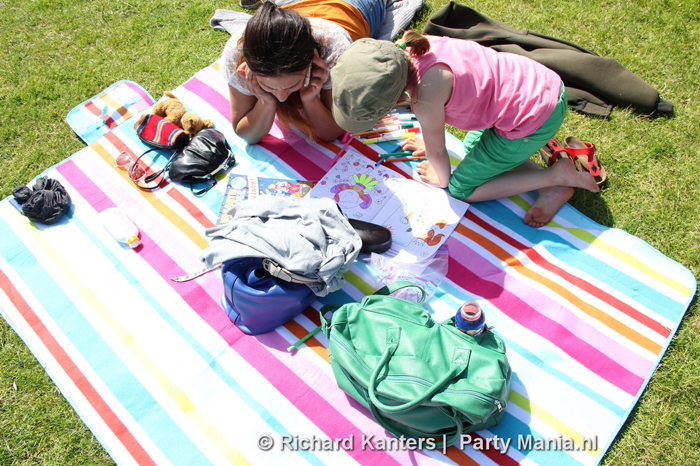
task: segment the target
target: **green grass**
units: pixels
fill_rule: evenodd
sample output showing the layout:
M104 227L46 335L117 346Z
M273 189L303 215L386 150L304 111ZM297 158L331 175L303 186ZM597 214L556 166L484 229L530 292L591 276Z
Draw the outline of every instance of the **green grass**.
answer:
M558 136L574 135L595 143L609 176L609 187L598 195L578 192L570 202L583 213L601 224L622 229L639 237L700 276L700 144L696 131L700 128L700 56L700 6L697 2L652 0L525 0L516 2L497 0L481 4L469 3L483 13L508 25L569 40L603 55L613 57L661 92L662 96L675 104L676 113L670 117L652 118L616 107L608 121L570 112ZM149 0L128 3L122 0L0 0L0 198L85 146L64 121L69 110L121 78L140 82L156 99L217 59L228 35L210 27L208 22L216 8L238 9L237 3L223 4L207 0L192 2ZM4 321L0 320L0 465L105 465L114 463L70 407L21 340ZM699 344L700 319L696 297L661 363L629 419L603 461L603 465L700 465L700 421L696 411L700 397ZM429 0L412 24L419 29L444 2Z

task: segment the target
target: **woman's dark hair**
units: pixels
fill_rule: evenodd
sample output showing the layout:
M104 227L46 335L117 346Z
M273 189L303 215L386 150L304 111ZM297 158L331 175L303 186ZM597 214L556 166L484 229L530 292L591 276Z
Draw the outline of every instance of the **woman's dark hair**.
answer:
M272 2L265 1L249 21L243 36L243 56L250 70L254 73L261 76L278 76L301 71L307 68L313 59L314 51L319 45L312 35L311 27L307 19L292 11L279 8Z
M265 1L249 21L242 37L242 58L253 73L260 76L273 77L299 72L307 69L314 57L314 50L321 49L313 36L311 26L307 19L295 12L277 7L272 1ZM306 135L311 138L315 138L315 132L301 112L302 103L299 92L293 92L285 102L278 103L278 115L281 122L287 126L294 124Z

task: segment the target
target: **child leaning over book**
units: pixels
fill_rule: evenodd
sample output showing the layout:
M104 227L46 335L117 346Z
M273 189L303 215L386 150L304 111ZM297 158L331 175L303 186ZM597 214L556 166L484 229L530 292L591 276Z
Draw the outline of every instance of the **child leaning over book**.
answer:
M413 138L404 142L401 148L415 151L413 155L427 155L427 161L418 164L418 173L423 181L438 187L447 187L453 196L471 202L496 199L539 189L539 197L524 217L524 222L537 228L550 221L559 209L573 194L574 186L596 192L600 189L591 173L577 172L570 158L564 157L547 169L528 159L554 136L563 122L567 107L565 88L558 75L544 66L526 57L499 52L470 41L445 37L424 36L414 31L407 31L397 43L367 39L356 41L341 56L330 74L334 83L332 112L337 122L345 131L360 132L370 128L408 94L413 112L421 124L423 139ZM466 156L452 174L445 142L445 123L469 132L465 139Z

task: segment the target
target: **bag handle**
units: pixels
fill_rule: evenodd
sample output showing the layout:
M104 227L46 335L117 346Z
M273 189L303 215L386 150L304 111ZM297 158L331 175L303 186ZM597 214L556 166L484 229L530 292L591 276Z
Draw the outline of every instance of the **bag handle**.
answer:
M270 259L266 258L262 262L263 267L271 276L287 282L304 284L313 283L318 283L318 279L311 279L290 271Z
M383 403L378 400L376 391L377 379L380 373L386 367L399 344L401 329L397 327L392 328L388 328L386 332L387 345L378 364L371 375L368 388L369 396L371 401L375 406L383 411L390 413L400 413L411 409L421 404L439 391L453 379L461 374L467 367L471 351L467 348L455 348L452 358L450 368L440 379L431 386L420 396L403 404L394 406L390 406Z
M165 176L165 172L174 159L181 151L173 151L173 152L166 163L164 168L145 177L143 182L149 183L155 180L159 177L161 178L154 186L140 185L138 180L135 180L133 173L136 167L144 155L145 155L160 148L155 147L146 151L139 156L129 169L129 177L138 188L149 191L152 191L159 188Z
M381 288L374 293L374 295L390 295L393 293L402 289L413 287L419 289L421 294L421 298L418 304L422 304L425 299L425 293L424 289L420 286L416 284L409 281L398 281L387 285Z
M207 192L217 184L217 180L215 178L211 178L207 180L201 180L204 181L212 181L213 179L213 183L208 184L207 187L195 191L192 185L192 183L190 183L190 188L193 195L198 196L205 194Z

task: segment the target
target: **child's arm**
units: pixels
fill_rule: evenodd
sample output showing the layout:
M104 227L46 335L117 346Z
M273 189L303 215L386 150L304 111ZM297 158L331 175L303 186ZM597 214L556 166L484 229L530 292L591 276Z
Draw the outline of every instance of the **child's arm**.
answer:
M448 68L442 65L435 65L424 74L414 89L414 95L412 96L413 110L421 126L425 151L429 164L421 164L418 171L423 181L429 184L443 188L448 186L451 170L449 156L445 144L445 115L444 108L452 93L452 73ZM409 144L404 144L402 148L417 150Z

